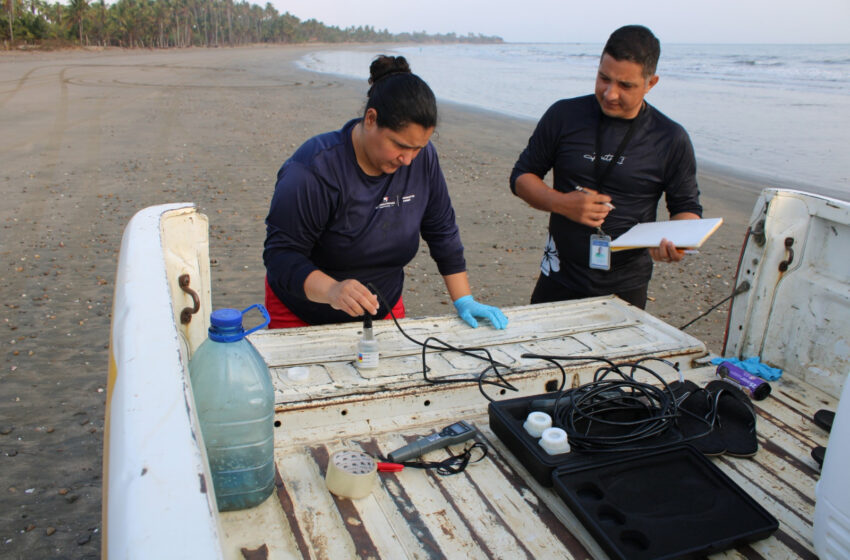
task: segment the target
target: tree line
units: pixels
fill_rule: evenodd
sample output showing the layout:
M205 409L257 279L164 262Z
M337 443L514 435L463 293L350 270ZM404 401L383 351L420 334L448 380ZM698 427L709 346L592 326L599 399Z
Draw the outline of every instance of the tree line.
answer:
M35 45L59 44L113 46L129 48L161 48L199 46L229 46L259 43L346 42L501 42L501 38L481 35L431 34L420 32L394 34L368 26L341 28L324 24L314 19L303 21L288 12L281 14L270 2L263 7L243 1L225 0L119 0L109 5L103 0L68 0L68 4L38 0L4 0L5 9L0 19L0 36L7 47L24 44Z

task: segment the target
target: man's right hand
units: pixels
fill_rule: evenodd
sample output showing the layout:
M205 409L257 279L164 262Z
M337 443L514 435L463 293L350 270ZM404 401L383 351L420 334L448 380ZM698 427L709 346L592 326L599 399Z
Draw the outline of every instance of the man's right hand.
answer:
M606 203L610 204L611 198L607 195L585 188L581 191L576 190L565 193L559 192L545 184L542 179L532 173L525 173L516 179L516 194L534 208L548 212L552 212L560 214L575 222L592 227L599 227L604 221L611 209Z
M610 205L611 197L588 188L565 193L559 193L560 199L553 210L563 215L572 221L591 227L599 227L612 209Z

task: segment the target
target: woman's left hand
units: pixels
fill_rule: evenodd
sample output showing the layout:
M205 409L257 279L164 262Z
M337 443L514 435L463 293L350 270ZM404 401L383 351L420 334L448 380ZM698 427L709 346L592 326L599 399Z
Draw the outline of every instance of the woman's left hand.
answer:
M454 301L454 305L460 317L473 328L477 327L478 323L475 317L482 318L489 320L493 327L500 330L506 328L508 320L501 310L492 306L482 304L474 300L473 295L466 295Z

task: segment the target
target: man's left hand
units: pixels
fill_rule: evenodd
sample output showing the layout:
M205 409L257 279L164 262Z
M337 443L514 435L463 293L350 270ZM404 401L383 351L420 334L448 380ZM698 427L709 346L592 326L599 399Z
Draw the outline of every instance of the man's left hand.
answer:
M649 253L654 261L663 262L680 262L684 257L685 253L677 249L675 245L670 241L666 239L662 239L660 246L649 248Z

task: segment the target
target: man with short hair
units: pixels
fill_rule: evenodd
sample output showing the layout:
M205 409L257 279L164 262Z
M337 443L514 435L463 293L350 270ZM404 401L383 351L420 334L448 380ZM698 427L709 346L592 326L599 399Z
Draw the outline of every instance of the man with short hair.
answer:
M610 252L610 241L638 223L655 221L657 205L663 193L671 220L698 219L702 214L696 178L696 164L692 145L685 129L645 102L644 98L660 79L655 73L660 51L659 41L646 26L630 25L614 31L606 44L599 63L594 94L556 102L545 112L509 177L512 191L532 207L550 213L549 235L531 303L539 303L613 294L644 309L654 261L677 262L684 256L670 241L664 240L657 248ZM553 173L553 189L542 180L551 169Z

